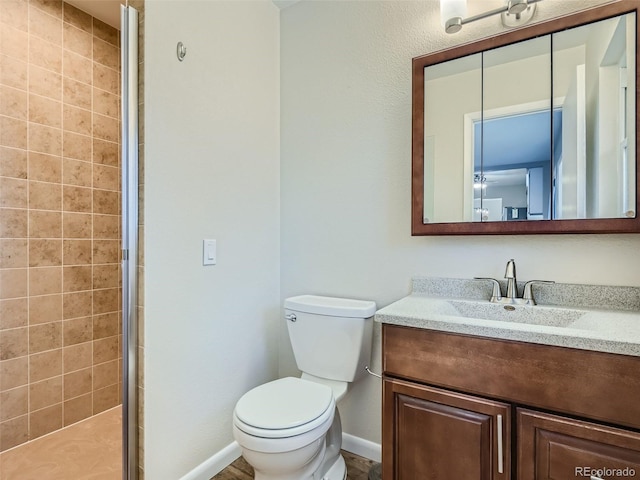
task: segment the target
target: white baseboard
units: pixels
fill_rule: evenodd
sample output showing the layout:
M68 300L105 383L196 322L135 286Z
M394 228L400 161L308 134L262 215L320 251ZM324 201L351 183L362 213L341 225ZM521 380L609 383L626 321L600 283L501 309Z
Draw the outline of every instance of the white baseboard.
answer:
M238 444L234 441L226 447L209 458L181 478L181 480L209 480L241 456L241 450ZM346 433L342 433L342 449L377 462L381 461L381 445Z
M377 443L366 440L347 433L343 433L342 436L343 441L342 445L342 449L377 462L381 462L381 445Z
M241 450L238 444L235 441L230 444L206 460L181 478L181 480L208 480L217 474L238 458L241 456Z

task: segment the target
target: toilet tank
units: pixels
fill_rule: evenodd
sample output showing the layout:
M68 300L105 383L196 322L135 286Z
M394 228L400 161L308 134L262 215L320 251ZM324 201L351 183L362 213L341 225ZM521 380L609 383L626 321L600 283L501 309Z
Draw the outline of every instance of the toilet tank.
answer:
M305 295L285 299L284 305L289 335L298 368L303 372L319 377L334 380L352 382L365 373L364 367L370 363L372 338L373 316L376 310L375 302L341 298Z

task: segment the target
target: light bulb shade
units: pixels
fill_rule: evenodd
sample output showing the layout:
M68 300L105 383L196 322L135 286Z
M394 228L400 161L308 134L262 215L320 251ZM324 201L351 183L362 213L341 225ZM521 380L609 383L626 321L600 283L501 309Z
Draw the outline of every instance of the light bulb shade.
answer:
M466 0L440 0L440 8L441 22L442 26L446 28L447 24L447 21L453 18L463 18L466 16L467 8Z

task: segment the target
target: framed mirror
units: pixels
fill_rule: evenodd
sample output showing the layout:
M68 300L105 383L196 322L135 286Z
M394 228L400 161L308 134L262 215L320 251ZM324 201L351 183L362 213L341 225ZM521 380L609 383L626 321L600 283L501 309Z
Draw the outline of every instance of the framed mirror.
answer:
M567 233L617 233L640 232L639 185L637 171L639 83L636 55L639 46L637 33L638 1L622 0L617 2L413 59L412 235L429 235Z

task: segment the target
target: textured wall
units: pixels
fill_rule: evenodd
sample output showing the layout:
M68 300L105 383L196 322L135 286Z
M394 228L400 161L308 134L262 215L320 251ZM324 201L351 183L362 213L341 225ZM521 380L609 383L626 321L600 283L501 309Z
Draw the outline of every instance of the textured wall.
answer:
M279 316L279 73L278 10L270 1L178 1L145 3L144 208L144 469L146 478L176 480L232 442L231 423L235 403L248 389L277 377L277 320ZM218 260L215 266L202 267L202 239L217 238ZM184 42L188 51L183 63L176 58L176 42Z
M375 300L380 308L408 294L412 275L470 278L475 275L502 277L507 259L515 258L520 280L537 278L580 283L640 285L640 236L628 235L410 237L411 123L411 58L502 31L498 16L466 26L458 35L446 36L439 23L438 1L303 1L281 11L281 100L282 298L301 293L324 294ZM380 381L369 377L356 385L340 406L345 432L374 441L380 442ZM561 2L547 1L538 4L537 20L606 2L574 0ZM280 332L280 376L297 374L284 324ZM374 343L373 367L380 369L379 328ZM470 14L492 6L497 2L470 2Z
M120 246L119 93L119 34L115 29L69 5L55 0L10 0L0 2L0 422L0 451L80 420L120 403L120 335L119 257Z

